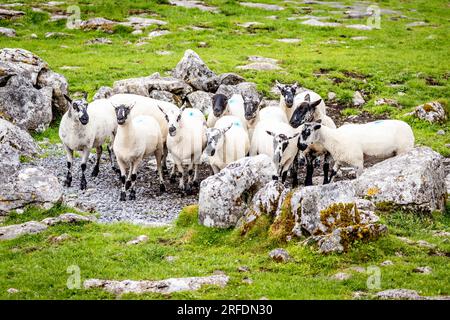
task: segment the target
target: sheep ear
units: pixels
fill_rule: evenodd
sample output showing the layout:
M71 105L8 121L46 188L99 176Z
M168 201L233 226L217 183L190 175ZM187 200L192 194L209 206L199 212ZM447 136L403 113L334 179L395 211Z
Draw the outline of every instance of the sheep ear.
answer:
M321 124L317 124L312 128L315 130L319 130L320 129L322 125Z
M169 120L168 116L162 108L157 104L157 106L159 109L164 115L167 122L169 122Z
M296 90L297 88L298 90L298 82L295 82L292 86L292 88Z
M316 108L322 101L322 99L320 99L310 104L311 109L312 108Z
M132 103L134 104L129 105L129 107L128 107L130 110L133 109L136 104L136 102Z
M87 100L88 96L88 93L85 91L83 91L83 99Z
M309 102L310 102L310 94L309 93L305 95L304 100L304 101Z
M70 103L72 103L72 99L68 96L65 94L63 95L66 100Z
M281 91L283 87L284 86L280 83L278 82L280 81L276 80L275 83L278 89Z
M274 137L276 136L276 134L270 131L266 130L266 133L271 136Z
M290 140L295 138L300 134L298 133L294 134L293 136L289 137L288 136L288 140Z
M233 124L230 125L226 128L223 129L223 134L224 134L229 130L232 128Z

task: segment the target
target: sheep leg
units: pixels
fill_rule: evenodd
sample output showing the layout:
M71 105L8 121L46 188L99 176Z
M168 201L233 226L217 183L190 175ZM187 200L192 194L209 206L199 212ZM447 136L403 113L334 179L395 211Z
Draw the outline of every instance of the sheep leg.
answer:
M178 161L175 163L178 170L181 174L180 180L179 183L179 189L184 192L185 190L185 185L184 178L185 176L183 167L182 162L178 162Z
M89 155L89 148L84 148L82 152L81 171L81 179L80 188L81 190L85 190L87 187L87 182L85 177L86 165Z
M96 159L96 163L91 174L92 177L97 177L99 172L100 161L103 149L102 150L102 146L98 146L97 148L96 146L96 154L97 158Z
M163 174L163 167L164 163L162 163L162 161L164 157L164 151L162 151L159 149L158 148L155 152L155 156L157 165L157 169L159 178L160 191L161 193L166 191L166 188L164 183Z
M130 178L127 182L127 185L129 181L130 183L130 189L129 200L134 200L136 199L136 195L135 186L137 178L137 171L139 164L142 160L142 156L141 158L137 159L132 165L130 169Z
M111 169L120 176L121 171L120 170L120 169L115 166L115 154L114 154L112 145L108 144L107 147L107 149L111 165Z
M126 199L126 186L125 188L126 180L126 166L125 162L124 162L119 159L118 158L118 162L120 173L120 179L122 187L121 188L120 197L120 201L125 201Z
M313 176L314 168L313 162L314 160L312 156L308 154L307 156L306 154L306 173L305 182L305 186L308 186L313 185L313 179L312 181Z
M198 187L199 186L198 179L198 166L200 165L196 164L194 166L194 170L193 183L194 187Z
M329 178L329 182L333 182L335 177L341 166L341 163L340 163L336 161L333 167Z
M193 166L194 166L192 162L190 162L188 168L188 179L186 187L186 193L187 195L191 195L192 193L192 182L193 170Z
M162 162L162 169L164 173L168 173L167 162L168 149L166 143L163 143L163 150L161 162Z
M290 174L292 178L292 188L296 188L298 185L298 154L297 154L294 159L290 170Z
M329 176L328 178L329 173L330 159L331 155L328 153L327 152L324 156L324 162L323 167L324 177L323 184L328 184L330 181Z
M71 186L72 178L72 173L73 155L73 150L66 146L63 147L65 147L67 162L67 171L66 178L64 182L64 186L69 187Z

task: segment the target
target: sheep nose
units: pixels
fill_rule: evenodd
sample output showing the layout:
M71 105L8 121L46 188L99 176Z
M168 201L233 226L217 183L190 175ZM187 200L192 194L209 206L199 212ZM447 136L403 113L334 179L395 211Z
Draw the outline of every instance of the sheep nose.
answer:
M307 145L303 143L301 143L299 144L299 148L302 152L303 151L307 149Z
M176 128L175 130L175 127L171 126L169 129L170 134L171 133L175 132Z
M214 156L215 152L215 149L213 149L210 151L210 155L213 156Z

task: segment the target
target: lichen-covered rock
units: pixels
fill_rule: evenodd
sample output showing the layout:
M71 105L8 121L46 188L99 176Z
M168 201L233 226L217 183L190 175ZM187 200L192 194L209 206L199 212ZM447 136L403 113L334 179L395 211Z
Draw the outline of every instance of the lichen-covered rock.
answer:
M39 233L47 229L47 225L39 222L34 221L30 221L25 223L16 225L12 225L0 227L0 240L11 240L26 234L34 234Z
M179 106L181 103L181 99L177 96L171 93L171 92L159 90L154 90L150 93L149 97L158 100L170 102L174 104Z
M276 173L276 169L271 159L266 155L260 155L253 157L245 157L230 164L218 173L203 180L200 185L199 202L199 222L204 225L210 227L228 228L236 225L237 221L244 213L248 205L246 200L250 200L255 192L272 180L272 178Z
M16 31L14 29L10 28L0 27L0 35L2 36L11 37L15 37L16 35Z
M80 23L80 28L84 30L99 30L108 31L112 30L112 29L116 23L116 22L100 17L95 17L97 18L92 18L87 20Z
M65 78L61 75L50 70L48 64L40 58L27 50L15 48L4 48L0 50L0 113L5 118L25 129L39 131L45 129L52 119L53 114L63 114L67 109L67 103L63 95L68 93L68 84Z
M96 221L96 218L92 216L85 216L73 213L65 213L55 217L50 217L44 219L40 222L46 225L51 226L61 223L84 223Z
M378 292L376 296L380 299L387 299L406 300L421 300L424 298L419 295L417 291L413 290L405 289L390 289Z
M38 147L29 133L23 130L9 122L5 120L0 118L0 145L8 145L19 152L20 155L30 156L36 155L39 151Z
M219 76L219 84L222 85L222 84L227 85L236 85L242 82L245 82L245 79L239 75L234 73L224 73Z
M113 294L119 295L127 293L133 293L137 294L148 293L158 293L167 294L182 291L192 291L200 289L203 285L215 285L223 287L228 283L229 277L225 275L211 275L213 276L182 278L171 278L169 279L152 281L148 280L135 281L131 280L125 280L121 281L111 280L89 279L84 282L84 289L97 288L102 288L106 291Z
M223 94L229 98L234 94L240 94L243 96L248 98L253 101L258 101L258 103L261 99L261 95L257 91L255 83L249 82L243 82L236 85L226 85L224 84L220 85L216 93L219 94Z
M19 152L8 144L0 144L0 180L5 181L15 173L20 167L20 157Z
M0 214L6 214L10 211L18 208L22 208L29 204L40 205L45 207L49 207L62 200L63 189L56 176L41 167L34 167L30 168L26 168L19 171L9 180L11 181L2 182L0 188Z
M409 209L418 210L431 213L436 210L440 211L444 210L447 190L445 184L445 172L443 162L443 157L438 153L427 147L418 147L406 153L386 160L364 170L363 174L354 182L354 186L357 198L367 198L374 203L381 206L387 204Z
M447 118L447 116L445 112L445 110L441 104L441 103L435 101L433 102L429 102L422 105L417 106L414 112L413 113L420 119L429 121L430 123L441 122L445 122Z
M113 94L113 90L111 87L105 86L101 86L94 95L93 100L102 99L106 99L112 96Z
M273 249L269 254L269 257L273 259L274 261L279 262L287 262L291 260L291 258L288 252L284 249L280 248L275 248L277 249Z
M209 114L212 109L212 95L213 94L202 91L194 91L187 96L187 99L191 107L195 108L199 110L206 116Z
M181 79L186 82L193 87L198 90L209 92L215 92L219 84L219 79L214 72L212 72L198 55L195 51L189 49L185 51L184 55L171 74L176 78Z
M155 73L147 77L134 78L116 81L113 85L113 90L114 94L121 93L131 93L145 96L149 96L151 91L155 90L166 91L170 92L174 94L179 95L182 99L188 94L193 91L192 88L183 81L179 79L171 77L161 77L159 73Z

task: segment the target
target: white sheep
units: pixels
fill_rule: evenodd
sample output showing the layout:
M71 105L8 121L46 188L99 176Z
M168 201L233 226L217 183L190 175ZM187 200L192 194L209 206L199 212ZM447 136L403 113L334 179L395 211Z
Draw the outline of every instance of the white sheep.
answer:
M171 182L175 182L175 166L181 174L179 185L180 189L191 195L193 185L197 185L198 166L201 162L201 156L206 144L206 120L203 114L196 108L183 108L167 112L161 109L164 114L169 127L168 131L169 133L166 141L168 149L175 163L171 173ZM185 175L183 165L184 160L188 162L188 182L186 187L185 183Z
M85 176L86 164L91 149L95 147L97 156L96 164L92 172L92 176L95 177L99 174L99 167L103 144L108 143L107 147L112 167L116 171L114 164L112 147L117 128L117 123L113 106L106 99L99 99L92 102L88 103L86 99L87 95L85 94L84 98L72 101L68 96L65 96L69 104L68 110L62 117L59 128L59 136L65 148L67 159L67 173L64 185L70 187L72 180L72 171L73 155L74 151L81 151L81 182L80 186L81 190L86 189L87 185Z
M410 126L405 122L398 120L381 120L372 122L365 124L348 124L335 129L323 126L320 120L316 122L306 123L303 125L299 141L299 149L304 150L313 144L320 143L330 153L335 162L333 169L330 176L331 181L341 166L346 164L355 168L357 177L361 176L364 166L364 156L371 156L381 158L385 158L404 153L410 150L414 147L414 135Z
M287 117L285 113L281 108L277 107L268 106L263 108L259 110L258 119L257 121L272 120L274 120L280 122L287 123L289 122Z
M159 180L160 192L165 191L165 187L162 172L162 159L164 151L162 134L159 124L155 118L148 116L136 116L133 118L129 117L131 111L134 107L134 105L119 104L114 106L118 125L117 134L114 143L114 151L116 155L121 174L122 189L120 195L120 201L126 201L126 191L130 189L129 199L134 201L136 197L135 186L138 168L143 159L151 155L155 155Z
M292 111L295 97L298 89L298 84L296 81L295 83L291 85L287 84L285 85L281 84L277 81L276 80L276 85L278 89L280 92L280 100L279 104L280 110L281 108L289 120L293 110Z
M297 139L298 135L292 127L286 123L275 120L262 120L256 125L251 142L250 152L250 156L254 156L260 154L265 154L272 158L277 168L278 176L284 182L286 179L288 171L298 153L297 144Z
M216 123L214 128L209 128L206 130L207 142L205 152L209 157L209 161L214 174L218 173L223 168L230 163L246 156L249 152L250 144L247 131L246 131L240 118L233 116L222 116Z
M244 100L241 94L233 94L229 99L223 94L215 94L212 99L213 104L212 108L212 112L209 113L207 121L207 126L212 129L219 118L220 120L221 116L232 115L240 118L247 131L247 122L245 119Z
M162 162L164 171L167 168L166 161L167 154L166 139L168 132L168 125L164 114L161 109L166 113L170 112L174 112L178 110L178 107L172 103L134 94L116 94L107 99L112 103L116 105L122 104L126 105L130 105L135 104L130 114L131 118L142 115L150 116L156 119L160 127L163 139L164 147L164 154Z

